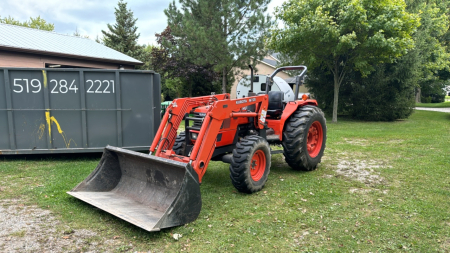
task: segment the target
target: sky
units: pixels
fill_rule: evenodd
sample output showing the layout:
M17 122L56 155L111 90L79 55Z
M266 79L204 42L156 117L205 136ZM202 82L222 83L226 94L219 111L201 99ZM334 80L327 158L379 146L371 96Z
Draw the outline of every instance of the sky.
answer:
M74 0L70 1L66 0L0 0L0 17L2 18L10 16L22 22L27 20L31 17L35 17L39 16L48 22L55 25L55 32L62 34L72 35L76 31L82 35L87 35L91 39L95 39L102 36L101 30L107 30L107 24L114 24L115 20L114 9L117 5L118 1L108 0ZM156 44L154 35L163 31L167 25L167 20L164 11L173 0L127 0L127 6L133 13L135 18L138 18L136 24L140 33L139 44ZM280 6L286 0L272 0L268 7L268 13L272 15L275 7Z

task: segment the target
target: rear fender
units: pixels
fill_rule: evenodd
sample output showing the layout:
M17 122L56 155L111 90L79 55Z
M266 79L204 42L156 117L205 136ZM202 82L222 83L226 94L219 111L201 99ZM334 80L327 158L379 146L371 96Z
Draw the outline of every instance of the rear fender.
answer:
M279 136L280 140L282 140L282 135L284 127L286 121L298 108L307 105L319 106L316 100L310 100L312 99L308 100L300 100L287 103L284 109L280 119L278 120L267 119L267 126L270 128L274 129L275 135Z

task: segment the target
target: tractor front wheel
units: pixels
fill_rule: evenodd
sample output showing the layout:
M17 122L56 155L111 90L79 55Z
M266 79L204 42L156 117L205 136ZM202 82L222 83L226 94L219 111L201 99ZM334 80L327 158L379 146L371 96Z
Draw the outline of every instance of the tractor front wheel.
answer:
M322 111L318 107L306 105L297 109L286 122L283 132L283 138L282 143L285 159L289 166L295 170L310 171L316 169L318 163L320 163L325 148L326 138L326 120Z
M175 142L172 149L178 155L184 155L185 152L186 140L185 132L183 131L176 137Z
M271 156L269 144L265 139L258 136L247 136L238 143L233 151L233 154L230 165L230 174L231 180L235 188L241 192L250 193L260 191L264 186L267 180L270 171L271 161Z

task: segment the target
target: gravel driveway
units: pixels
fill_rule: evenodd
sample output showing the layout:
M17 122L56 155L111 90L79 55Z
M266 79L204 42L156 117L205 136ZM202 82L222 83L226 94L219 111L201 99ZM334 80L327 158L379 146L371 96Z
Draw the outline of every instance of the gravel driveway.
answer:
M57 253L68 252L109 252L114 251L116 244L115 240L103 240L93 231L83 229L77 230L70 229L67 225L66 231L57 231L56 227L61 223L53 217L50 211L41 209L36 206L28 206L21 204L21 200L0 200L0 252L24 252L28 253L41 252Z

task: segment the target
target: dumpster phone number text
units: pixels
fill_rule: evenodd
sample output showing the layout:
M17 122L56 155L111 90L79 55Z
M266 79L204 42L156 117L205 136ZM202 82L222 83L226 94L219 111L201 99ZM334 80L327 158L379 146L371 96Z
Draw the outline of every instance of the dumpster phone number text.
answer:
M27 93L39 93L42 89L42 84L40 80L36 79L14 79L13 86L13 92L18 93L26 92ZM114 80L85 80L89 87L85 93L98 93L102 94L115 93ZM50 83L51 94L64 94L74 92L72 93L77 93L78 89L77 85L75 83L75 78L70 84L64 79L57 80L52 78L49 83Z

